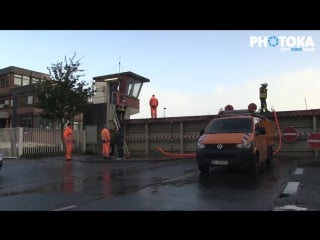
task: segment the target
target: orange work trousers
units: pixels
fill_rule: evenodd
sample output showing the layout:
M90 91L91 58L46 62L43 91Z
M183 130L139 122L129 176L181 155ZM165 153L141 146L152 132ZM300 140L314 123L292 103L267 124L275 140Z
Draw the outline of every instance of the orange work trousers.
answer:
M151 118L157 118L157 108L155 107L151 107Z
M105 142L107 143L102 143L102 153L104 157L109 157L110 151L110 142Z
M72 142L67 141L65 142L66 146L66 152L65 157L67 160L71 160L72 156L73 144Z

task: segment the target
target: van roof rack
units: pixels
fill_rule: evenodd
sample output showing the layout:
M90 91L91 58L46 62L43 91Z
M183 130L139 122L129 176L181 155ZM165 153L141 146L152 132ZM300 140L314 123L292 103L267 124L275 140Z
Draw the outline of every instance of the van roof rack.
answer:
M239 110L232 110L220 111L218 115L221 117L223 116L227 116L244 115L249 115L261 118L261 119L265 119L266 117L260 114L256 113L252 113L247 110L249 109L243 109Z

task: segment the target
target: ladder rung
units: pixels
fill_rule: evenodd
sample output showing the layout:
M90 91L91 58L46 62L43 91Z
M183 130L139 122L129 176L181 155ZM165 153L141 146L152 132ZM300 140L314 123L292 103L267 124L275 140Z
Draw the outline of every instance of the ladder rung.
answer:
M111 107L113 115L113 120L116 126L117 130L119 130L121 125L116 113L115 106L116 105L112 105L112 109ZM129 149L128 148L125 139L124 141L124 150L125 154L128 154L129 153Z

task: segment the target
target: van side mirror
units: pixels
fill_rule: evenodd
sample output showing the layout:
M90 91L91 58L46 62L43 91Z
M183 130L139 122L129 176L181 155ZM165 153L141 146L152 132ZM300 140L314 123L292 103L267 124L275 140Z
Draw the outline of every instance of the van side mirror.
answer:
M204 132L203 128L202 130L201 128L199 135L200 136L202 136Z
M256 136L261 135L265 135L266 133L265 127L261 126L260 126L256 128L255 133Z

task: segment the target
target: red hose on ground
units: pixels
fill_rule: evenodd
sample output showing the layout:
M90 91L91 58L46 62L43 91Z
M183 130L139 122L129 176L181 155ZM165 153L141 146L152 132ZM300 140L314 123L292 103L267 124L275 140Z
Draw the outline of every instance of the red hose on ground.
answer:
M162 148L158 146L156 149L161 153L172 158L191 158L196 156L196 154L194 153L185 154L181 153L169 153L165 152Z
M277 148L276 151L273 152L273 155L275 155L280 151L282 144L282 139L281 134L280 127L276 112L273 110L273 113L275 120L277 126L279 139L279 143Z

